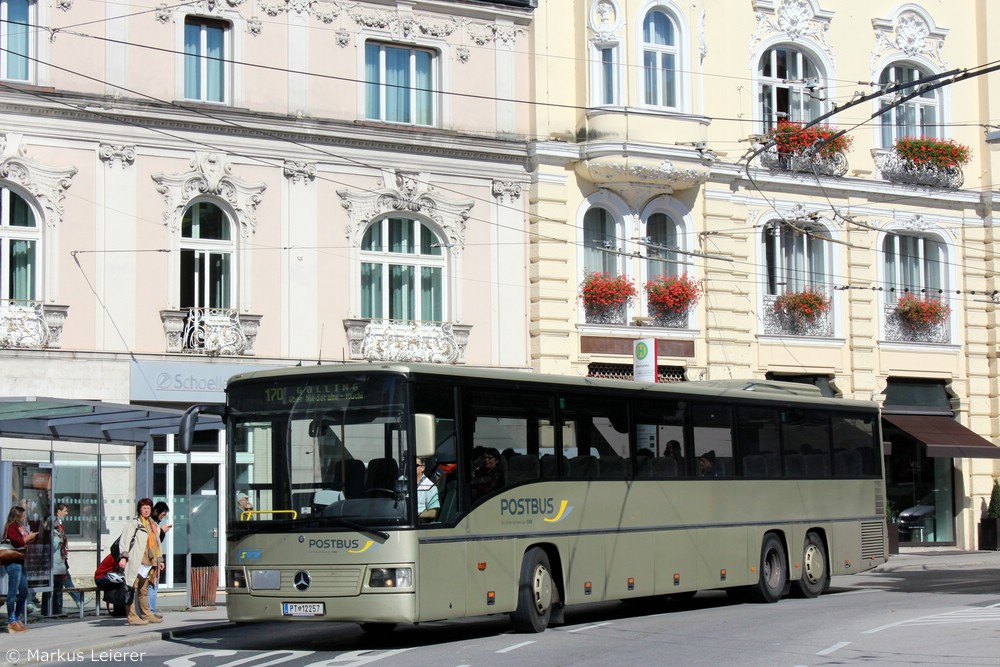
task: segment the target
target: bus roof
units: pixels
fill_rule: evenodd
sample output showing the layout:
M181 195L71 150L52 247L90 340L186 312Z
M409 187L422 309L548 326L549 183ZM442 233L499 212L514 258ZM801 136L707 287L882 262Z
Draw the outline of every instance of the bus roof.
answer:
M763 400L767 401L784 400L791 402L821 404L827 407L878 410L878 405L871 401L866 401L823 397L817 387L801 383L747 379L719 380L706 380L666 383L657 383L542 374L527 371L421 363L333 363L325 365L264 370L238 374L230 379L227 388L240 383L257 380L271 380L279 378L305 378L330 374L379 372L418 376L433 376L474 380L540 383L558 385L570 388L600 387L635 392L646 392Z

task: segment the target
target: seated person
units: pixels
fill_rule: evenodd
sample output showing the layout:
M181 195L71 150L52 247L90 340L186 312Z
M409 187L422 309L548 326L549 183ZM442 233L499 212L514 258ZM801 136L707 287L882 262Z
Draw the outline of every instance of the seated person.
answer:
M440 503L439 494L437 486L426 474L426 466L423 458L416 458L416 471L418 476L418 480L416 494L418 516L421 521L432 521L436 518L440 508Z
M721 469L716 458L714 450L710 450L699 456L700 473L702 477L722 477Z
M499 466L500 454L496 448L485 448L473 469L472 484L473 497L477 498L488 494L494 490L502 487L504 483L502 471Z

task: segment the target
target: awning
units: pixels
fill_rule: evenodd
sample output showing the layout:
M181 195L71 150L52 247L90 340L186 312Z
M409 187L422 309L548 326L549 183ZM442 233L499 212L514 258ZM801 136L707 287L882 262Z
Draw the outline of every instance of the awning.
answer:
M153 408L136 405L40 397L0 397L0 437L49 439L65 441L134 444L146 444L153 435L177 433L182 411L164 408ZM199 418L196 430L220 430L224 427L219 417L203 414Z
M938 415L891 414L883 413L882 418L927 446L928 457L973 458L1000 458L1000 448L948 416Z

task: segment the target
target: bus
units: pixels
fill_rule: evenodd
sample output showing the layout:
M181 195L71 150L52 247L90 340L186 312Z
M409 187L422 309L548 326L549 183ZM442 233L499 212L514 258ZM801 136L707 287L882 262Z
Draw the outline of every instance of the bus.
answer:
M181 421L179 448L187 452L200 412L222 413L227 427L227 534L225 580L230 621L352 621L369 631L389 631L399 624L508 613L516 631L535 633L562 622L564 607L596 601L660 597L687 598L702 590L721 589L762 602L776 602L789 593L814 598L829 588L831 577L867 571L886 561L885 493L878 406L871 402L826 398L809 385L755 380L690 382L663 384L540 375L520 371L393 363L333 365L246 373L229 380L225 406L192 406ZM237 497L248 495L251 509L237 509Z

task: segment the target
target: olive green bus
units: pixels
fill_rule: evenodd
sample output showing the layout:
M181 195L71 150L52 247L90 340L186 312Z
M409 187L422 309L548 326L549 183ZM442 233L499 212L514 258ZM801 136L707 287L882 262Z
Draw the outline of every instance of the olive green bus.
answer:
M662 384L589 379L425 364L346 364L248 373L229 381L225 407L194 406L182 422L179 447L186 452L200 411L222 412L226 425L229 506L225 574L228 616L232 621L353 621L368 630L474 615L507 613L518 631L537 632L562 621L563 607L595 601L659 596L688 597L703 589L728 589L760 601L775 602L788 593L814 598L829 587L831 576L867 571L886 561L885 498L878 408L874 403L826 398L808 385L762 381L711 381ZM240 495L248 495L252 510L236 507Z

